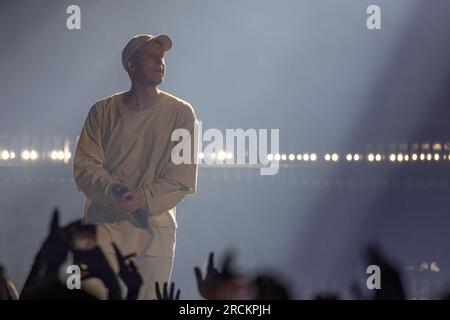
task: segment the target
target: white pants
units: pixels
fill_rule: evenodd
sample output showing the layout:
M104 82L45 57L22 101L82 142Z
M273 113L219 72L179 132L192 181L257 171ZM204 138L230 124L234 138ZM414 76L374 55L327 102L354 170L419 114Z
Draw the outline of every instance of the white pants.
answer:
M151 300L156 299L155 287L155 283L159 282L161 290L165 281L170 282L173 265L173 258L175 247L176 229L163 227L143 229L137 228L125 221L115 223L107 223L97 225L97 240L98 244L103 251L114 272L118 274L119 270L117 260L110 242L114 242L124 256L133 253L138 255L131 259L136 265L144 283L140 288L138 300ZM107 299L108 292L99 279L89 279L83 282L83 289L93 294L101 299Z

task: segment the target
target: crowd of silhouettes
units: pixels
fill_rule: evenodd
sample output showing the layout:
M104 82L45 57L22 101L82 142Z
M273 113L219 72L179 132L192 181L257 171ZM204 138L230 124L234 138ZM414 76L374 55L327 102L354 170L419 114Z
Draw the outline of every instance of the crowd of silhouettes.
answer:
M133 253L128 253L124 256L113 242L115 254L119 267L119 273L115 273L109 264L102 250L95 243L89 243L95 233L95 226L83 224L80 220L63 227L59 224L59 211L55 209L51 220L49 234L38 251L20 294L8 277L4 269L0 264L0 300L55 300L66 299L95 300L99 298L82 289L76 290L69 288L65 280L61 279L60 270L67 260L70 253L75 264L79 266L81 271L80 280L95 278L99 279L108 291L108 299L115 300L134 300L138 298L139 290L142 284L142 279L136 266L132 261ZM216 266L214 254L210 252L205 270L195 267L193 271L197 283L198 291L201 297L208 300L291 300L290 290L279 277L269 272L264 272L251 275L243 275L234 268L235 254L231 251L226 253L220 266ZM352 299L377 300L405 300L406 296L401 273L375 246L369 246L365 251L366 262L370 265L377 265L382 273L382 289L373 291L371 295L364 294L359 285L355 282L351 288ZM154 283L157 300L179 300L181 296L180 288L176 290L175 283L167 284ZM340 300L339 294L330 292L315 294L314 299L319 300ZM450 294L443 294L442 299L450 298ZM80 248L80 239L83 246Z

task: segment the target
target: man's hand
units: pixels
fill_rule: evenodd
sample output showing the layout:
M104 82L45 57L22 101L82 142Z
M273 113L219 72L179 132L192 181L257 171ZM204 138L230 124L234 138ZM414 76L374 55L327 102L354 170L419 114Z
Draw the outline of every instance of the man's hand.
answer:
M121 209L128 213L131 213L144 206L145 201L144 199L144 195L142 191L138 189L130 189L130 190L123 194L120 201L118 203Z

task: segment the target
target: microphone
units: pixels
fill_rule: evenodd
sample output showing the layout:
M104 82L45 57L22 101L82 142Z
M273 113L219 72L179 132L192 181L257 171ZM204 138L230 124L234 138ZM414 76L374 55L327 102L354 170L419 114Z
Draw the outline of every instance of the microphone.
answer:
M140 208L131 213L130 215L132 222L133 222L137 225L143 228L148 228L148 218L147 214L144 209ZM119 185L117 185L113 187L112 191L114 195L121 199L123 195L129 191L130 190L126 187ZM125 199L129 201L132 200L132 196L129 196Z

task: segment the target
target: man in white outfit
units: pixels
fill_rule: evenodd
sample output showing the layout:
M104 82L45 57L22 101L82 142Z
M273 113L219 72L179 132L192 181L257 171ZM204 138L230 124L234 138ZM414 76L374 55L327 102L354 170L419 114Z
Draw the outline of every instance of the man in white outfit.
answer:
M155 282L162 284L170 281L176 242L176 207L186 195L196 192L197 172L196 155L197 151L194 136L194 128L197 122L194 110L190 104L158 89L157 86L162 82L165 72L164 53L172 47L172 40L167 36L137 35L128 42L122 53L122 63L131 80L131 89L126 92L121 92L96 102L90 110L80 135L74 159L74 176L78 189L86 195L84 214L84 222L97 224L97 240L116 273L118 268L111 242L115 243L124 255L136 253L134 260L144 281L139 294L139 299L155 299ZM191 160L180 164L174 162L171 156L174 146L182 147L184 152L189 151ZM188 130L191 138L178 141L171 141L172 132L177 129ZM119 196L114 191L118 187L126 188L127 192Z

